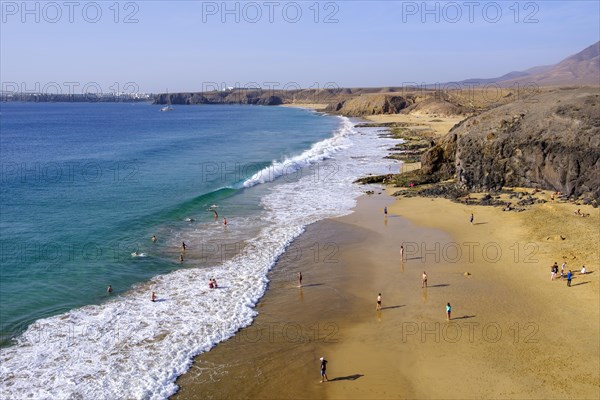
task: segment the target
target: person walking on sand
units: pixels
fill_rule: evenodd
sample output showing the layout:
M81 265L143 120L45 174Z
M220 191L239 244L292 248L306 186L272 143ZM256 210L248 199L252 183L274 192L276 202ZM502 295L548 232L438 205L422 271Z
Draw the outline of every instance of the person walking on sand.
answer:
M475 214L471 213L470 218L470 223L473 224L474 220L474 215Z
M583 265L581 270L580 273L581 274L585 274L587 273L585 265Z
M384 207L384 214L387 215L388 214L387 207L388 206Z
M452 309L450 303L447 303L446 309L447 319L448 321L451 320L451 313Z
M107 289L107 293L110 294L111 294L113 290L112 285L109 285Z
M401 261L404 261L404 249L402 245L401 245L400 249L400 253Z
M326 370L328 361L322 357L320 359L320 369L321 379L320 383L323 383L324 381L328 381L327 375L326 374Z
M302 281L303 277L301 272L298 272L298 283L300 288L302 285Z
M571 270L569 270L567 274L567 286L570 287L571 287L571 285L572 275L573 275Z
M422 288L427 288L427 275L425 271L424 271L422 275Z
M381 310L382 296L380 292L378 296L377 295L376 307L376 311L380 311Z

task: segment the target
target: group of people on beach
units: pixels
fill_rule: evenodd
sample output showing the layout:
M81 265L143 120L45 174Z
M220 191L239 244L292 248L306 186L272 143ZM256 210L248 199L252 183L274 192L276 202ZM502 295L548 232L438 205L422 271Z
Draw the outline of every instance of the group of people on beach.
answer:
M570 269L565 275L566 263L567 262L563 262L560 269L560 279L562 280L566 278L567 282L567 286L570 288L573 276L573 273ZM551 271L551 281L555 280L559 275L559 268L557 262L553 262L555 263L550 267ZM580 271L580 274L585 275L587 272L585 265L583 265Z

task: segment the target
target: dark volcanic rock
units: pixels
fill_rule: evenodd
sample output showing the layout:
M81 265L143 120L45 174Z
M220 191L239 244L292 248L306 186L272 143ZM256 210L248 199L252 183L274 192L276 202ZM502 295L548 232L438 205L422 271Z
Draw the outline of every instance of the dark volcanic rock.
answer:
M396 114L410 105L410 100L404 97L395 95L370 94L353 98L345 102L339 112L348 116L359 116L379 114Z
M571 196L600 199L600 97L597 90L592 88L574 88L568 89L556 89L531 98L499 107L470 118L458 125L434 147L425 152L422 157L423 173L436 175L440 179L456 177L458 182L473 190L484 190L499 189L504 186L516 186L540 188L558 191Z

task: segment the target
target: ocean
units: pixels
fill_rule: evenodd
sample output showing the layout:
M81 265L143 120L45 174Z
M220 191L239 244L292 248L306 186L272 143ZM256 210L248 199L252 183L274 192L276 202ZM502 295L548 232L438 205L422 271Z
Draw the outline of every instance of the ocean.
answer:
M6 398L166 398L178 390L174 380L188 369L194 356L233 336L241 328L251 324L256 313L255 306L268 287L267 274L279 257L291 257L284 250L310 224L322 219L349 214L364 189L352 182L360 176L398 171L398 163L383 157L397 141L378 137L379 128L354 128L356 121L297 108L223 105L175 107L173 112L159 112L159 107L143 103L1 103L0 114L1 185L0 194L0 391ZM217 278L219 289L208 289L208 279ZM149 300L153 291L158 300Z

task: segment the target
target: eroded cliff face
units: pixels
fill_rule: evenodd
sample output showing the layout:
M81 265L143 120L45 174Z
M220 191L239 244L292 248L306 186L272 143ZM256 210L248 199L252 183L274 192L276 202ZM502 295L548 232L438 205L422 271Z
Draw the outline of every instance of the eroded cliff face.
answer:
M359 116L385 114L396 114L400 112L404 109L413 104L413 99L407 95L406 97L395 95L391 95L378 94L374 95L364 95L353 98L344 102L338 110L342 114L348 116Z
M240 104L263 105L278 105L283 104L282 98L273 94L272 92L257 90L242 91L198 93L185 93L163 94L158 95L154 103L157 104L167 104L170 99L171 104L182 105L205 104Z
M170 102L177 105L210 104L238 104L271 105L307 103L325 105L325 111L342 115L359 117L367 115L390 114L413 111L421 113L439 116L454 115L466 115L480 110L475 107L470 107L460 104L471 95L456 91L460 94L453 97L442 91L430 90L408 90L404 88L337 88L333 89L266 90L260 89L237 89L221 91L160 94L154 100L154 104L166 104ZM494 103L487 106L495 106Z
M483 190L498 189L504 186L520 186L554 190L572 196L600 199L600 96L596 88L568 88L555 90L493 109L463 121L422 156L422 173L435 174L439 180L453 178L471 190Z

